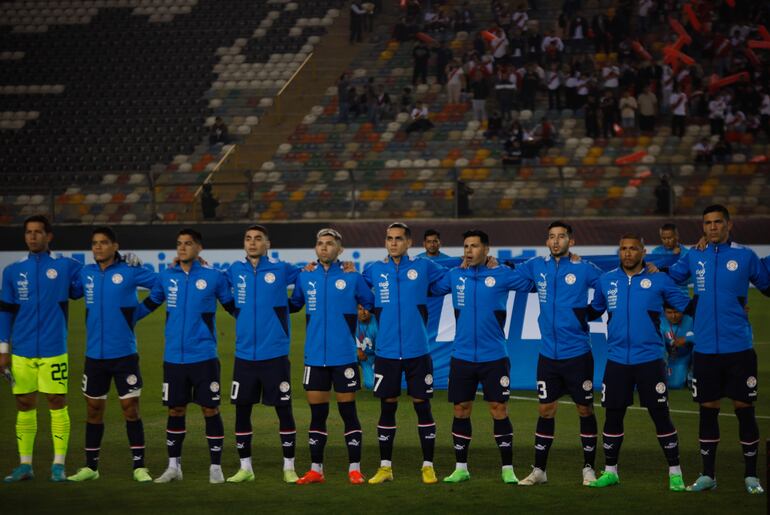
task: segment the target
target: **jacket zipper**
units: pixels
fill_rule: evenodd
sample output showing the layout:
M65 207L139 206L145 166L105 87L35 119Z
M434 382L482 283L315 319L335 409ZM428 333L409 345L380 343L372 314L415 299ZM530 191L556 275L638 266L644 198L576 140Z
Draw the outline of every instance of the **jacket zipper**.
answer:
M715 257L714 266L714 283L712 289L713 298L714 314L715 339L716 353L719 354L719 343L718 318L716 293L717 291L718 262L719 254L719 247L717 243L714 246Z
M327 288L328 274L328 270L324 270L324 300L323 304L324 308L323 319L323 338L324 358L323 362L325 368L327 361L327 321L328 311L327 307L328 303Z
M41 280L39 271L40 257L38 254L36 258L35 289L36 287L36 314L37 326L40 327L40 284ZM40 356L40 331L36 331L36 356Z
M476 267L473 272L474 275L473 280L473 304L474 326L474 362L478 362L478 339L477 316L477 296L478 284L477 282L478 278L477 271Z
M104 359L104 311L103 307L104 301L104 271L101 271L100 286L100 290L101 296L99 304L100 310L100 331L101 335L100 344L100 351L101 359Z
M254 339L253 356L253 360L256 361L257 355L257 346L258 342L257 335L257 326L258 328L257 319L257 304L258 294L257 296L258 276L257 269L259 262L256 266L252 266L254 275L254 294L253 311L254 315L253 319L254 323Z
M182 363L184 363L184 334L186 326L186 318L187 304L188 294L189 280L190 274L187 272L185 272L185 289L184 294L182 326L181 332L180 345L180 354Z
M398 324L399 346L399 359L402 360L403 358L403 349L401 329L401 312L400 289L399 265L394 262L396 272L397 298L397 307Z
M630 352L631 348L630 329L631 322L630 311L630 301L632 280L632 276L628 276L628 285L626 295L627 319L626 317L627 335L627 357L626 364L630 364Z
M555 267L553 293L553 299L551 299L552 309L553 330L554 350L554 359L559 359L558 354L557 327L556 326L557 321L556 312L557 290L558 281L559 265L560 261L554 259L555 263Z

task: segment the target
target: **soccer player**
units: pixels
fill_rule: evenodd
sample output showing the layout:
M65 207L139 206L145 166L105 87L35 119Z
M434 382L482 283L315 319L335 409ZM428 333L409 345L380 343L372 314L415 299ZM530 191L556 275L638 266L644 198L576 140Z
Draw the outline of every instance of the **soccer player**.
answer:
M34 442L37 430L37 392L45 394L50 414L54 456L50 479L56 482L66 481L65 461L70 431L70 421L66 400L68 373L67 334L68 299L72 280L76 277L82 266L79 262L68 258L57 258L50 255L50 244L53 239L52 225L43 215L33 215L24 221L24 237L29 253L25 259L10 265L3 272L2 295L0 299L0 372L9 368L15 380L13 388L17 408L16 435L21 464L3 479L9 483L34 478L32 463Z
M381 461L376 474L368 480L371 485L393 480L392 454L396 432L396 414L401 387L402 374L406 376L407 392L412 398L418 421L418 430L423 456L422 479L425 484L438 483L433 465L436 431L430 403L433 393L433 364L429 353L426 328L428 292L430 285L443 277L447 270L427 259L410 257L407 253L412 244L411 231L407 225L397 222L387 227L385 243L388 256L383 260L372 263L365 268L363 275L368 285L374 288L375 306L373 310L379 326L379 338L375 353L375 374L374 395L381 399L381 411L377 429Z
M759 433L753 403L757 397L757 359L752 342L752 331L745 309L750 281L764 294L770 296L770 278L767 271L753 251L730 240L732 225L729 212L723 205L711 205L703 210L703 230L708 243L704 250L694 248L667 271L676 282L692 279L697 300L694 331L696 336L693 358L693 399L700 404L699 440L703 467L701 476L688 489L692 491L710 490L716 487L715 463L717 447L720 437L718 419L722 396L732 399L739 427L739 435L745 461L744 480L747 491L753 495L764 492L757 475L757 457L759 446Z
M306 307L305 363L303 382L311 412L309 435L311 470L297 480L297 484L321 483L325 481L323 467L323 456L328 433L326 425L329 412L330 390L334 387L339 412L344 424L344 436L348 451L349 463L348 477L351 484L361 484L366 482L360 470L362 442L362 432L356 409L355 392L360 389L360 379L354 333L360 304L364 309L371 309L374 301L371 291L359 273L346 273L337 257L343 252L341 234L334 229L326 228L318 231L315 249L319 265L312 271L302 271L299 275L290 302L292 313Z
M596 288L602 271L591 263L574 258L569 249L575 244L572 227L565 222L557 221L549 224L546 245L551 254L545 257L535 257L516 267L515 271L537 289L540 311L538 320L541 336L541 343L537 367L538 410L539 416L535 432L535 464L531 473L518 484L525 486L547 483L546 467L548 455L555 436L555 417L560 397L568 393L576 406L580 422L580 436L583 452L582 482L586 486L597 478L594 471L597 439L597 423L593 408L593 385L594 365L586 310L589 288Z
M665 316L661 321L661 331L665 338L667 350L667 381L668 387L673 389L684 388L687 384L691 370L693 345L695 341L695 336L693 330L693 321L691 317L669 306L665 306Z
M87 419L85 437L86 464L68 479L75 482L99 479L98 466L101 442L104 431L104 415L110 382L114 381L124 418L133 462L133 479L139 482L152 481L144 462L145 439L143 425L139 412L139 400L143 383L140 371L134 327L134 316L138 304L136 287L153 288L158 275L141 266L129 266L118 252L119 244L115 233L110 227L98 227L92 231L91 247L95 263L83 267L72 286L73 298L85 297L87 338L82 388L87 404Z
M224 482L221 463L224 428L219 410L220 398L220 365L217 355L217 335L215 323L217 300L228 312L233 313L233 300L227 279L222 272L200 264L199 255L202 249L202 235L194 229L184 228L178 232L176 244L178 264L167 268L161 272L149 295L139 307L136 319L142 318L165 302L166 312L162 399L168 410L166 438L169 463L163 474L154 480L157 484L183 479L181 464L182 448L186 433L186 412L188 403L194 402L200 405L205 422L205 431L210 453L209 483L216 484Z
M659 234L661 243L662 244L652 249L651 254L670 255L677 255L681 257L687 254L690 250L679 242L679 235L677 226L673 223L668 222L663 224L659 230Z
M669 465L669 490L685 491L679 460L678 436L669 413L664 355L665 349L659 325L665 303L685 312L690 300L666 274L648 272L643 261L645 250L642 238L634 233L621 236L619 247L620 267L605 273L600 278L590 308L590 319L608 311L607 336L608 358L603 378L601 402L606 414L603 432L603 445L605 457L605 470L598 479L589 483L589 487L606 487L619 484L618 465L619 455L624 436L623 420L628 406L633 405L634 389L638 391L641 405L646 408L655 426L658 440Z
M358 357L361 368L363 385L367 389L371 390L374 385L374 361L378 328L376 320L372 315L371 311L360 305L358 307L358 319L356 329L356 338L358 350Z
M470 479L467 462L472 435L471 413L478 385L481 383L493 422L493 435L500 452L502 464L502 481L508 484L517 484L512 461L513 429L508 415L507 404L510 394L510 365L503 328L505 321L508 290L521 288L529 290L529 283L507 267L488 268L486 264L489 251L489 237L482 230L471 230L463 234L465 268L452 268L442 280L432 285L430 292L439 296L451 293L456 317L456 332L450 365L448 400L454 404L454 415L452 433L456 459L456 467L453 473L442 480L447 483L459 483Z
M289 354L290 334L289 310L287 288L296 281L300 270L290 264L267 257L270 244L268 230L259 224L246 228L243 243L246 256L242 261L234 262L226 272L234 295L236 320L235 361L230 397L236 409L235 428L236 445L240 459L240 468L236 474L228 478L228 482L237 483L254 480L252 457L252 431L251 416L254 404L260 403L274 407L279 421L279 432L283 454L283 480L288 483L295 483L298 478L295 471L296 427L291 405L291 386Z

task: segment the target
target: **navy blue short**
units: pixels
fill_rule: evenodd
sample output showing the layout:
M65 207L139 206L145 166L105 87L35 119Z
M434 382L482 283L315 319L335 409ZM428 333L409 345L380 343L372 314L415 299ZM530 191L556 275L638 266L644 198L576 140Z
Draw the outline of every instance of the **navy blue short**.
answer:
M290 363L287 355L270 359L254 361L235 358L233 377L230 396L232 404L242 404L251 405L259 403L269 406L283 406L291 404L291 392Z
M543 355L539 355L537 367L537 381L538 399L541 404L549 404L555 402L567 393L577 405L589 405L593 403L594 394L593 387L594 362L592 353L588 352L582 355L571 358L560 360L551 359Z
M214 359L188 364L179 364L164 362L163 366L164 378L162 395L163 405L171 407L181 407L193 402L204 407L218 407L220 403L220 364L218 359Z
M408 396L419 399L430 399L433 395L433 363L430 355L426 354L418 357L400 360L376 356L374 366L374 386L373 391L376 398L395 398L401 394L401 383L402 373L406 378Z
M140 371L138 353L122 357L110 359L94 359L86 357L82 382L82 390L85 396L94 399L106 399L110 388L110 383L114 381L119 398L123 399L140 396L143 383Z
M757 356L754 348L739 352L720 354L705 354L693 352L693 400L700 403L718 400L724 397L743 402L751 403L757 400L758 377Z
M666 365L664 359L660 359L633 365L626 365L608 360L605 370L602 387L602 406L606 408L624 408L634 404L634 389L638 391L641 406L649 408L662 407L668 407L668 390L666 382Z
M361 386L359 367L357 363L349 363L351 364L336 366L305 366L303 376L303 386L306 391L330 391L333 385L335 393L350 393L359 390Z
M507 402L510 396L510 362L507 357L497 360L486 362L470 362L452 357L450 361L450 366L448 388L448 402L457 403L475 400L479 383L481 383L485 401L503 403Z

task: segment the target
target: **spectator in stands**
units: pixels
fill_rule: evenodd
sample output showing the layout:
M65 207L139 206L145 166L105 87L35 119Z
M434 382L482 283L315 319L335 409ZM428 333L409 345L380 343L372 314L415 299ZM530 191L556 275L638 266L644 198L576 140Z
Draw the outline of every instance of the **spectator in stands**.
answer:
M412 122L407 126L406 131L407 135L413 132L423 132L431 129L434 125L429 119L429 114L427 106L423 102L419 102L412 110L411 115Z
M414 107L414 98L412 94L412 87L404 87L399 101L399 111L402 112L410 113Z
M373 77L369 77L366 85L364 89L364 100L366 108L367 118L370 123L375 124L378 122L378 118L379 110L378 112L377 92L375 86Z
M602 115L602 134L605 139L612 137L615 135L614 125L617 123L616 114L618 110L618 103L612 91L608 89L606 89L600 101L600 107Z
M424 42L418 40L414 47L412 52L413 60L413 69L412 84L415 85L418 83L418 79L422 84L427 84L428 64L430 56L430 51Z
M671 106L671 96L673 92L675 79L671 67L667 65L663 65L659 63L662 75L661 80L661 99L660 108L663 113L669 113Z
M650 132L654 131L656 118L658 110L658 101L656 96L652 91L651 87L649 85L644 87L643 92L638 96L637 100L639 111L639 121L641 132Z
M708 105L709 112L710 132L711 135L723 135L724 133L725 113L727 106L724 96L720 94L713 98Z
M534 138L532 134L525 132L521 145L522 145L522 164L529 165L535 165L539 164L540 143Z
M462 9L461 7L459 19L456 23L456 30L470 32L475 26L475 16L468 2L463 2Z
M728 132L745 132L746 128L746 121L747 119L744 113L739 109L728 106L726 111L725 120L725 127Z
M630 90L625 90L622 97L619 102L619 107L621 114L622 127L625 129L632 129L636 127L636 112L638 108L637 100L632 96Z
M488 121L487 129L484 133L484 137L488 139L493 139L499 137L503 134L503 119L502 115L500 111L495 111L489 116Z
M732 157L732 147L730 143L725 139L724 135L720 135L718 140L713 147L712 151L712 155L714 159L717 163L727 163L731 161Z
M556 36L552 31L548 31L543 39L541 43L541 49L547 63L557 63L561 62L562 53L564 50L564 44L560 37Z
M375 4L371 2L364 2L362 5L364 12L361 19L362 21L362 28L368 32L371 32L373 29L373 22L375 11Z
M602 74L603 88L612 91L613 95L616 95L619 84L620 71L617 65L612 61L608 60L606 64L603 67L601 72Z
M351 84L350 85L349 75L347 72L343 72L337 80L337 86L338 106L339 112L337 121L340 123L348 123L348 119L350 108L349 91Z
M684 136L687 110L687 95L680 91L678 84L675 84L669 102L670 107L672 114L672 118L671 125L672 135L682 137Z
M461 93L463 88L464 76L464 72L462 67L455 63L451 63L447 65L447 100L449 104L459 104L461 100Z
M565 97L566 107L573 110L577 109L579 107L578 102L578 97L577 92L580 72L574 68L568 75L565 81Z
M417 25L409 22L406 17L401 17L394 27L393 34L393 38L402 43L413 40L415 34L419 31Z
M692 157L694 162L704 164L710 164L712 159L712 150L711 146L707 137L702 137L698 142L693 145L692 150Z
M597 53L610 53L611 49L611 37L609 29L610 23L609 17L603 11L594 15L591 25L594 39L595 51Z
M577 94L577 101L576 108L578 109L582 107L586 104L589 93L594 93L592 86L594 82L592 75L581 75L577 79L577 86L576 90Z
M519 166L522 162L522 150L520 141L512 136L505 141L504 148L504 155L502 161L504 166Z
M489 95L489 84L487 78L477 75L471 82L470 87L472 98L472 107L475 119L480 123L484 123L487 119L486 108L486 102Z
M523 128L518 120L514 120L511 125L509 129L510 138L522 143L524 136L524 132Z
M470 197L475 191L462 180L458 180L456 189L457 193L457 211L458 217L467 217L473 214L470 208Z
M598 118L600 109L598 100L594 94L588 94L585 105L585 130L586 136L593 138L598 138L599 136Z
M351 85L351 86L348 90L349 111L354 119L367 112L366 94L363 92L360 96L356 87Z
M350 30L349 41L351 44L357 42L362 42L362 37L364 16L366 15L366 11L363 6L361 0L352 0L350 7Z
M552 123L544 116L539 124L533 130L533 136L536 142L542 147L549 148L555 145L556 141L556 130Z
M222 144L223 145L228 144L230 139L229 137L228 128L221 117L217 116L213 125L211 126L210 131L209 139L210 145Z
M514 66L519 67L523 66L525 63L525 57L527 53L527 40L518 29L513 29L509 44L509 60Z
M638 18L637 16L638 24L638 29L639 33L643 35L646 34L649 28L649 21L651 12L654 8L654 4L653 0L639 0L638 7Z
M498 66L506 63L509 46L509 41L506 33L501 27L497 27L492 31L496 38L489 42L490 49L495 65Z
M452 50L448 48L445 41L441 40L438 48L433 49L435 56L436 78L438 84L444 86L447 82L448 77L447 74L447 67L454 57Z
M524 108L531 110L535 109L536 94L540 83L540 78L537 73L533 64L527 66L526 73L522 79L521 100Z
M216 220L216 210L220 202L214 197L211 183L206 183L202 186L201 201L201 208L204 220Z
M528 22L529 18L527 12L526 5L521 4L516 7L516 9L512 15L512 27L517 30L521 33L526 33L528 30Z
M497 70L495 85L495 93L500 110L504 119L508 120L512 118L512 111L514 107L517 84L518 79L513 66L502 66Z
M655 188L654 193L656 201L656 209L655 214L662 215L673 215L673 191L670 184L668 175L665 174L661 176L659 184Z
M548 110L561 110L561 92L563 79L561 71L558 63L552 62L549 70L545 72L545 83L548 94Z
M580 40L584 39L588 37L588 25L585 19L581 16L577 15L570 24L569 31L569 38L573 40Z
M760 108L761 121L760 124L762 130L764 131L767 138L770 139L770 95L766 92L762 93L762 98Z
M407 0L406 11L406 18L418 22L422 17L422 7L419 0Z
M394 114L393 111L393 105L390 96L385 90L384 85L380 84L378 88L376 100L377 106L377 116L378 120L388 119L392 119Z

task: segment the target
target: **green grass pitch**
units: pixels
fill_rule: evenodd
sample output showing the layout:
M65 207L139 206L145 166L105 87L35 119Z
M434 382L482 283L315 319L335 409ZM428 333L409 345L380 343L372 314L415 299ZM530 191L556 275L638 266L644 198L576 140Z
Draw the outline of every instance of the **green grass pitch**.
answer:
M98 481L84 484L53 484L46 481L52 454L47 409L40 409L35 461L36 480L14 485L0 484L0 514L83 513L94 515L109 513L219 513L238 510L293 513L337 511L348 513L421 513L486 512L639 513L761 513L767 510L767 495L749 496L743 488L743 459L738 442L736 421L727 403L720 418L722 439L717 462L719 489L700 495L667 491L667 467L646 412L634 408L628 412L620 464L621 485L602 491L581 487L582 454L578 436L578 419L572 405L562 404L557 418L556 439L550 454L547 485L527 488L503 485L499 477L499 457L491 433L491 421L483 402L477 402L473 417L474 435L469 461L472 481L455 486L421 484L419 470L421 458L414 411L405 397L400 403L394 462L395 481L381 486L347 484L347 458L339 415L332 405L325 465L327 484L306 486L286 485L281 480L281 452L274 409L256 405L253 416L255 483L208 485L208 454L200 411L192 404L189 410L183 460L185 480L166 485L136 484L131 479L131 462L123 420L113 390L108 406ZM138 325L137 332L145 386L141 409L147 438L147 465L155 477L166 467L165 432L166 413L161 404L163 309ZM83 464L85 404L79 391L83 364L84 336L82 301L71 306L70 357L70 409L72 428L67 468L70 474ZM759 468L765 488L765 439L770 437L770 398L763 387L770 382L770 301L752 290L750 298L751 317L754 327L761 389L757 409L762 439ZM696 479L700 466L697 439L697 408L685 390L671 394L672 416L679 432L683 472L688 484ZM292 350L294 409L298 429L297 472L303 474L309 466L306 432L310 418L301 385L303 328L303 315L293 316ZM514 463L519 479L527 475L533 460L533 433L537 414L535 401L515 399L510 402L510 414L515 428ZM452 471L454 463L450 432L452 412L444 392L438 392L432 404L438 428L435 466L440 478ZM14 427L15 409L8 385L2 382L0 389L0 471L4 475L17 464ZM375 431L379 405L369 392L361 392L357 403L364 430L363 472L371 477L379 460ZM234 324L225 312L218 314L223 391L228 392L232 372ZM226 476L237 471L238 459L234 442L234 409L225 401L222 409L226 431L223 467ZM534 399L534 392L513 392L514 396ZM602 408L596 408L601 429L604 417ZM597 469L604 460L599 449Z

